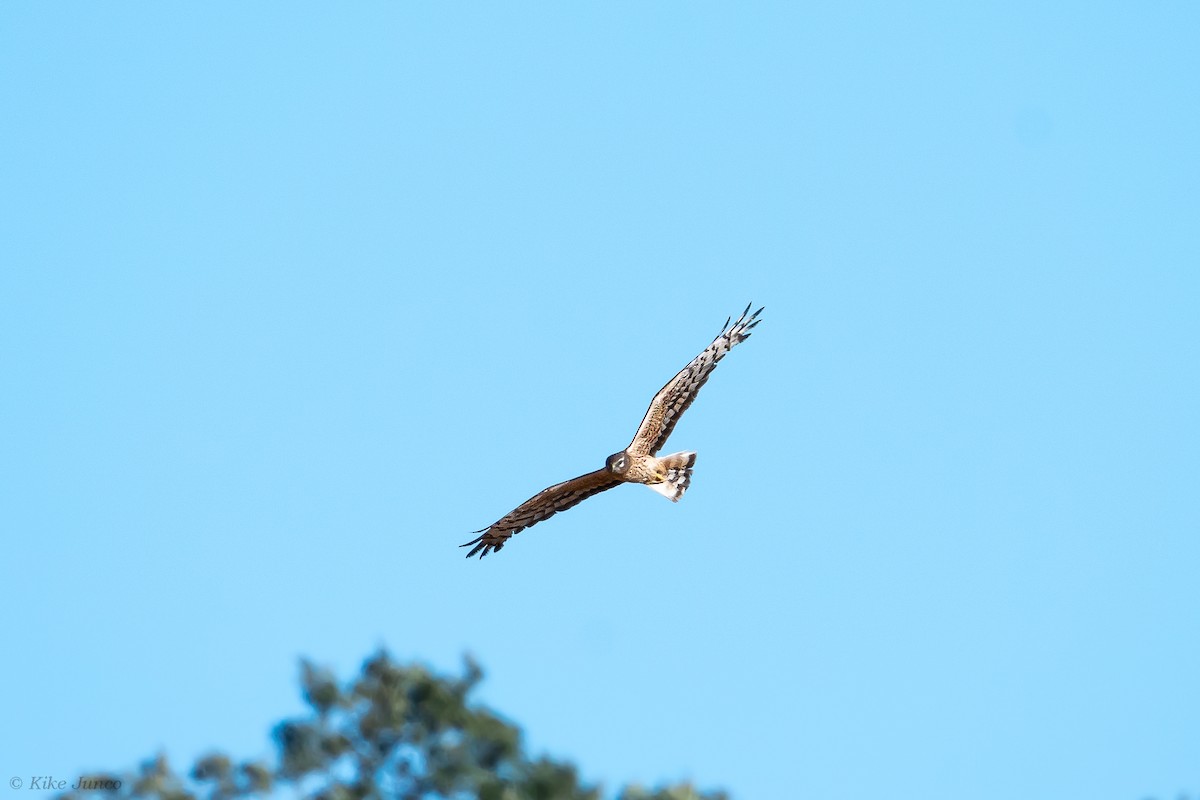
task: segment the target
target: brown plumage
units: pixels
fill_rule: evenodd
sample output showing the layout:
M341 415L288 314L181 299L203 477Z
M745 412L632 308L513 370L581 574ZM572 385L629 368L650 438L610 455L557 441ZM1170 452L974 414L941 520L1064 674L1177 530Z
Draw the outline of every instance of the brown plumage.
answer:
M499 551L511 536L594 495L626 482L642 483L676 503L688 488L695 459L695 452L681 452L661 457L657 456L684 411L689 407L719 361L735 346L750 336L762 308L749 315L749 304L731 327L728 319L716 339L660 390L653 399L630 445L624 450L609 457L604 468L549 487L528 500L487 528L476 532L482 535L462 546L473 546L466 557L479 553L481 558L493 550Z

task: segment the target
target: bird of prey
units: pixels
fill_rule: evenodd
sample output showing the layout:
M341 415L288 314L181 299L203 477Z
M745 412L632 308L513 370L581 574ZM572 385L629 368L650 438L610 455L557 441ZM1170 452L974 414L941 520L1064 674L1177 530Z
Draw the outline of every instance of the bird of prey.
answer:
M749 316L749 304L731 327L729 317L714 341L661 389L654 397L630 445L623 450L608 457L605 467L545 489L485 529L475 532L482 535L462 546L473 546L467 557L501 550L511 536L581 502L585 499L623 483L642 483L676 503L689 487L696 453L685 451L660 457L656 455L672 432L679 418L690 405L718 363L734 346L750 337L762 308Z

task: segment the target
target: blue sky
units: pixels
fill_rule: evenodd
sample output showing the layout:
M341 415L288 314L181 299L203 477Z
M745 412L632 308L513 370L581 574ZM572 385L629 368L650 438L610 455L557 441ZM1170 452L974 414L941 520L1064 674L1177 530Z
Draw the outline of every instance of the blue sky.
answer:
M855 4L263 4L9 3L0 6L0 524L3 528L2 778L129 766L161 749L181 765L213 746L245 758L269 753L269 725L299 710L297 658L307 656L349 677L377 647L451 671L469 650L488 670L480 699L524 725L531 750L570 758L609 786L688 779L745 797L1164 798L1200 794L1199 380L1200 14L1192 3ZM668 444L700 453L692 489L678 506L641 487L620 487L522 534L497 556L469 563L456 545L546 485L593 469L628 442L652 394L750 300L767 307L755 337L724 360Z

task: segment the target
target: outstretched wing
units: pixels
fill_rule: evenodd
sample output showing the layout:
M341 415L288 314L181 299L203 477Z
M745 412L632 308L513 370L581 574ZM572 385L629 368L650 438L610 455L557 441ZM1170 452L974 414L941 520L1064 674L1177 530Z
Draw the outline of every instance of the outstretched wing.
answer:
M499 551L511 536L548 518L558 512L571 508L589 497L614 487L622 481L607 469L601 469L547 488L525 502L498 521L482 531L475 531L483 535L461 546L474 546L467 555L468 559L481 550L480 559L493 550Z
M763 307L748 316L750 304L731 327L728 319L715 340L656 394L627 451L633 455L654 455L663 447L683 412L689 407L719 361L736 345L750 336L750 330L758 324L757 318Z

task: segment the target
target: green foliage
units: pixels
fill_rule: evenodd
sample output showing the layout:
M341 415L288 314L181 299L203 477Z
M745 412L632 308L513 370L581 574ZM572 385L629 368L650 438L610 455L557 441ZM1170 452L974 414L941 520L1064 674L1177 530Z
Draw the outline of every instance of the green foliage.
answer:
M600 788L582 783L574 765L544 757L532 759L524 752L519 728L468 698L484 676L480 667L468 658L461 678L436 675L419 665L400 665L382 651L366 661L359 676L343 688L333 674L306 661L301 663L301 689L311 714L280 722L272 731L278 753L274 764L256 761L237 762L219 751L199 758L185 778L174 771L162 755L143 763L137 772L121 774L98 773L81 786L98 787L61 794L59 800L127 800L147 798L158 800L231 800L248 796L300 796L317 800L468 800L601 800ZM686 783L650 791L637 786L624 787L617 800L728 800L724 792L700 793Z

